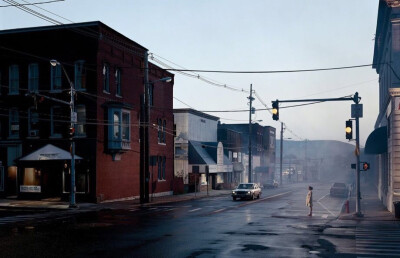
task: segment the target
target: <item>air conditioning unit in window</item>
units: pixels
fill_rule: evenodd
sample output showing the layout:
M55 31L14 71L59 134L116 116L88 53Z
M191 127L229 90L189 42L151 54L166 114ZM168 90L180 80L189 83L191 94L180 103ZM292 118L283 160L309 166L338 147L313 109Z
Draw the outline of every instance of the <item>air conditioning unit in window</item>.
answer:
M32 137L37 137L39 135L39 131L37 130L30 130L29 132L29 136Z

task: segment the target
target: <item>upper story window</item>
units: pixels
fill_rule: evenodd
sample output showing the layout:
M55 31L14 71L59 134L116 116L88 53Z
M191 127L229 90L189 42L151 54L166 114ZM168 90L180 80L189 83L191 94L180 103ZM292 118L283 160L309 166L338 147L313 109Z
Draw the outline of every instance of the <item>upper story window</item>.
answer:
M86 136L86 107L83 105L77 105L76 108L77 118L77 122L75 126L75 135L78 136Z
M66 123L63 123L63 120L66 120L67 118L63 116L62 108L59 106L53 106L51 109L51 137L62 137L62 133L66 131L67 125Z
M62 70L61 65L57 65L55 66L51 66L51 90L54 91L61 91L62 87Z
M105 63L104 62L103 71L103 91L107 93L111 92L110 91L109 79L110 75L110 69L109 64Z
M37 63L33 63L28 65L28 90L31 92L38 92L39 82L39 66Z
M75 62L74 71L75 69L75 85L74 85L76 90L86 90L86 71L83 60L80 60Z
M19 136L19 113L17 108L11 108L9 111L9 138L18 138Z
M121 91L121 85L122 87L121 82L122 84L121 79L121 69L119 68L117 68L115 72L116 88L116 95L118 96L122 96Z
M109 126L108 127L108 145L109 149L121 150L126 149L130 149L130 128L131 130L130 121L130 111L120 108L113 107L108 109Z
M17 65L11 65L9 68L9 95L15 95L19 94L19 66Z
M158 143L166 143L166 120L158 119L157 118L158 130Z
M39 136L39 115L38 113L34 107L30 107L28 111L28 136L31 137L35 137Z

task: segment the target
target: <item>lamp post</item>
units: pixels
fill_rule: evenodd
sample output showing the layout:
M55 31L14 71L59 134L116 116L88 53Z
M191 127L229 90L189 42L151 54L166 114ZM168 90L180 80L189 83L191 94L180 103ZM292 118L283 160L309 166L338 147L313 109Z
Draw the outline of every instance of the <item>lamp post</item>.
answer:
M141 150L143 150L141 162L144 164L139 167L141 168L140 179L140 203L149 203L149 169L150 157L149 152L150 148L149 143L149 132L150 110L150 97L149 95L150 85L156 82L172 82L172 77L167 77L154 81L149 81L148 72L149 68L148 67L148 54L149 53L145 52L144 59L145 72L144 85L144 104L142 101L143 117L143 122L141 126L143 126L143 132L141 135L143 144Z
M76 121L77 117L75 112L74 103L74 96L75 92L74 85L71 81L63 65L56 60L52 59L54 60L50 60L50 64L54 67L58 65L60 65L69 83L70 87L70 125L71 130L74 130L74 128ZM71 143L71 176L70 197L70 203L69 207L71 208L75 208L77 207L75 197L76 190L75 181L75 143L72 134L70 139Z

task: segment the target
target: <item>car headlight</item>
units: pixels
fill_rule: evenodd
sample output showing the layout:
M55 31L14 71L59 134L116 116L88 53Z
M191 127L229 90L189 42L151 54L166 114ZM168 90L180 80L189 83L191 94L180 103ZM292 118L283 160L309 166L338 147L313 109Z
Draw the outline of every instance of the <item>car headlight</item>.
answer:
M236 192L234 191L232 191L232 194L236 194Z
M249 194L252 192L250 191L246 192Z

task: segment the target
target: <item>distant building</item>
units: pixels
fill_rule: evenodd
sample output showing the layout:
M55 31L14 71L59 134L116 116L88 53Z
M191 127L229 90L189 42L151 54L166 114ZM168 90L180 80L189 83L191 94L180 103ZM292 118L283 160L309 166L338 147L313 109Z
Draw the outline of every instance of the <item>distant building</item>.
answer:
M379 0L379 6L375 42L373 62L373 67L379 75L379 114L376 121L375 129L368 138L365 147L365 154L376 154L375 165L370 169L376 173L376 184L378 188L379 197L388 210L393 212L393 201L400 201L400 160L397 155L400 151L400 136L398 132L400 129L400 41L400 5L398 1L388 0Z
M274 127L266 126L262 126L257 123L252 124L251 136L252 156L252 181L262 183L274 178L275 170L275 158L276 130ZM249 150L249 124L219 124L218 128L222 133L222 130L231 130L240 133L240 139L241 148L243 171L241 175L241 181L248 182L248 170L249 164L248 160Z
M147 49L100 22L88 22L65 25L25 28L0 31L0 81L1 85L0 106L0 195L4 197L15 196L22 198L38 198L59 197L68 198L70 189L70 159L67 155L70 151L69 129L71 120L69 107L70 97L70 85L61 65L53 67L49 61L54 58L62 64L76 91L75 97L75 110L77 114L75 129L76 155L76 187L78 200L101 201L138 197L140 192L140 167L141 153L140 128L144 127L140 120L142 110L141 105L144 93L145 73L149 74L150 86L150 155L152 159L148 184L150 193L156 195L172 194L173 164L173 120L172 105L173 83L156 81L164 77L173 75L150 63L149 69L145 69L145 56Z

